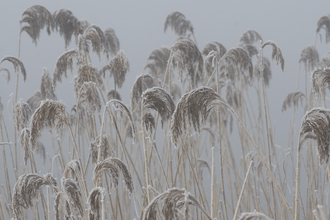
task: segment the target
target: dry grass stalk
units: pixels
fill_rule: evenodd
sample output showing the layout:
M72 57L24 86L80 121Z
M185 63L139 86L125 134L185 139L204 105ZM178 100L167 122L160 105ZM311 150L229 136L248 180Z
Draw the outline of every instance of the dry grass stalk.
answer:
M61 10L56 10L53 14L53 18L55 23L55 27L58 32L59 30L60 35L64 37L65 43L65 47L66 49L69 45L73 34L77 37L79 33L83 33L81 31L81 26L80 28L81 23L79 21L73 14L70 10L64 9L59 9Z
M299 63L304 63L305 67L305 70L308 71L314 69L314 68L317 64L319 61L319 55L317 49L315 48L316 47L311 45L306 47L302 50L299 61Z
M239 216L239 220L252 220L253 218L260 219L271 220L271 218L270 218L264 214L256 211L256 210L253 212L249 212L241 213L240 218Z
M24 65L19 58L18 58L11 56L7 56L3 58L0 62L0 64L5 61L8 61L12 63L14 67L15 72L18 74L18 72L21 72L23 76L24 82L26 81L26 76L27 78L26 71Z
M33 207L34 205L34 200L38 199L39 194L43 185L48 185L52 187L55 191L56 193L57 189L57 184L54 178L49 173L43 176L36 174L28 173L30 174L24 174L19 177L14 187L14 192L12 198L12 205L15 218L18 219L22 215L22 211L21 208L27 209Z
M330 42L330 15L323 15L325 16L321 16L318 21L317 24L316 34L320 32L322 28L323 29L325 30L325 35L326 43Z
M149 108L153 109L159 113L162 119L161 120L162 126L165 121L168 121L171 117L175 109L175 105L173 100L170 94L169 94L163 89L159 87L154 87L146 90L142 95L142 105L144 109Z
M128 59L123 50L119 50L114 59L112 60L111 61L109 65L110 75L114 77L115 85L116 85L120 88L121 88L125 80L125 76L129 70L129 64Z
M271 41L268 41L266 42L261 45L261 49L263 49L265 46L270 45L272 46L272 59L275 59L278 65L279 62L281 65L282 72L284 71L284 67L285 61L282 54L281 50L275 43Z
M171 13L167 16L167 17L164 24L164 32L166 32L167 28L170 27L175 33L176 34L180 36L185 36L187 35L187 31L191 33L187 36L194 35L194 29L190 21L186 19L185 15L184 15L180 12L176 11Z
M84 211L85 207L83 205L81 196L81 192L79 187L75 182L73 179L68 179L64 177L62 177L61 182L62 188L65 193L66 194L68 199L68 203L70 208L71 213L77 217L78 219L82 219L84 216Z
M22 27L21 28L20 33L24 32L24 31L32 38L32 42L36 45L40 35L40 31L46 26L47 26L47 32L49 36L52 30L53 31L55 27L55 24L52 15L45 7L39 5L35 5L30 7L23 12L22 17L20 20L20 24L26 24Z
M102 211L101 207L101 203L104 202L104 189L100 187L94 187L89 194L87 201L87 203L89 206L88 212L89 214L89 220L100 220L101 218L101 211Z
M59 137L60 133L60 129L62 129L65 124L69 125L67 117L66 118L65 108L64 104L62 102L51 100L46 100L42 101L39 107L34 113L31 118L31 122L30 129L31 133L30 142L33 149L38 139L41 135L41 133L44 128L48 128L51 129L55 128L57 136Z
M171 123L171 133L173 142L177 145L180 137L184 134L188 134L187 133L190 127L193 127L195 131L201 132L200 131L201 124L205 123L208 116L214 105L217 101L226 102L223 98L213 90L207 87L200 87L195 89L190 92L183 95L178 104L172 116Z
M171 50L172 56L169 62L173 62L175 67L178 69L178 75L181 82L184 82L183 76L183 72L186 72L189 77L190 85L193 89L197 87L199 82L203 81L203 59L202 55L197 46L193 41L187 38L183 38L178 40L171 46Z
M116 35L114 30L113 29L109 27L104 31L105 41L107 45L105 52L106 52L108 59L110 54L113 56L115 56L117 52L118 52L120 48L120 44L119 40Z
M101 100L98 92L96 83L92 82L84 82L80 88L79 93L78 91L77 101L78 107L84 104L86 107L87 112L89 115L93 115L96 110L99 112L100 112L101 108Z
M118 91L117 91L113 89L112 89L108 92L107 96L107 100L110 101L112 99L116 99L120 101L122 101L121 97Z
M13 111L13 116L16 128L18 131L23 129L27 127L29 127L30 121L31 116L33 112L29 104L21 99L15 104Z
M206 215L208 219L212 219L201 206L195 197L184 189L172 188L164 192L165 193L160 194L153 199L143 211L141 214L141 220L148 220L157 219L158 213L158 209L159 207L166 220L182 219L180 218L183 217L186 219L190 216L189 215L188 205L193 205L197 207ZM179 210L183 208L183 212Z
M256 64L254 66L254 74L253 72L254 78L256 78L258 80L263 79L261 78L262 76L266 87L270 86L269 85L270 80L272 77L271 64L267 57L263 57L262 59L263 67L263 72L261 76L259 58Z
M134 189L132 177L130 172L125 164L118 158L112 157L110 157L98 163L94 169L93 174L93 178L94 186L96 187L98 183L99 178L101 178L103 173L107 174L110 177L111 181L110 180L111 187L117 187L118 185L119 171L123 172L124 182L129 193L130 194L132 193Z
M96 83L96 84L99 89L104 91L105 89L102 79L98 71L93 65L89 64L85 64L79 68L78 73L74 78L73 80L74 82L74 88L75 96L77 97L79 96L79 92L84 82L92 82Z
M147 74L141 74L136 80L133 86L131 94L131 107L133 112L138 111L140 110L141 102L141 98L142 94L147 88L151 88L155 86L158 86L158 84L155 79L151 76Z
M73 49L63 53L58 59L56 63L55 68L53 75L53 86L55 90L57 83L58 82L62 82L62 79L63 73L66 78L67 78L67 70L73 71L73 58L78 58L78 52L75 50L77 49Z
M306 98L304 94L302 92L298 91L299 92L295 92L288 94L286 98L283 103L282 108L282 112L287 110L289 107L293 106L294 110L295 109L297 108L299 103L301 103L301 105L303 105L303 101L305 97Z
M98 153L100 147L101 150L101 156L100 160L104 160L109 157L112 156L114 156L114 154L113 150L110 145L109 138L107 135L102 135L101 145L99 146L100 140L100 136L98 136L95 140L90 143L90 152L93 164L96 164L98 159Z

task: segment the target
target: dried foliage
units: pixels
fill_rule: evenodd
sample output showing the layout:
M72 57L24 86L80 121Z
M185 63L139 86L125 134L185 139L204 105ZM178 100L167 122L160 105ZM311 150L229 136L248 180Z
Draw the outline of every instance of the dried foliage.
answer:
M189 212L188 205L193 205L199 208L206 215L208 219L212 219L205 211L194 196L184 189L171 188L164 192L165 193L160 194L153 199L143 211L141 215L141 220L148 220L157 219L157 216L159 216L158 209L160 209L162 213L166 220L181 219L181 215L183 215L185 220L189 218ZM179 210L183 208L183 213Z
M319 160L320 166L324 163L328 164L330 153L330 115L330 110L323 108L319 107L317 108L313 108L307 112L303 117L299 135L299 151L301 148L303 143L308 139L312 139L317 141Z
M24 66L20 59L17 58L12 56L7 56L3 58L0 62L0 64L4 61L8 61L12 63L14 67L15 72L18 74L19 70L21 72L23 76L24 82L26 81L26 71Z
M321 16L318 21L317 24L316 34L320 32L322 28L323 29L325 30L325 35L326 43L330 42L330 15L323 15L325 16Z
M51 186L56 192L57 188L57 184L54 178L49 173L43 176L37 174L27 173L29 174L24 174L19 177L14 187L14 192L12 198L12 205L15 218L18 219L22 215L22 211L21 208L27 209L33 207L34 205L34 201L39 198L38 197L42 186L47 185Z
M240 218L239 216L239 220L251 220L255 218L258 219L273 220L264 214L259 212L256 211L256 210L253 212L249 212L241 213Z
M171 51L172 55L170 62L173 62L178 71L178 75L181 82L183 82L183 72L186 72L189 77L190 85L193 89L197 87L199 82L202 82L203 78L203 63L204 63L202 55L197 46L193 41L187 38L181 38L174 43L171 47Z
M41 135L42 130L45 128L51 129L55 128L57 136L59 137L60 133L60 128L61 130L64 125L64 124L68 125L68 122L65 111L65 107L63 103L58 101L50 100L46 100L42 101L39 107L34 113L31 118L31 124L30 129L31 133L30 142L33 149L38 139Z
M81 23L73 14L70 10L64 9L59 9L61 10L57 10L53 13L53 17L55 24L56 31L59 31L60 35L64 37L65 43L65 47L66 49L69 45L71 41L72 35L76 36L77 37L79 33L82 34L81 29Z
M18 130L25 129L23 128L29 127L30 119L33 112L29 104L21 99L15 104L13 111L13 116L16 128Z
M265 46L270 45L272 46L272 59L275 59L277 63L277 65L280 61L282 71L284 71L284 67L285 61L282 55L281 49L273 42L272 41L268 41L264 43L261 46L262 50Z
M89 64L85 64L79 68L77 75L75 76L73 80L74 82L74 88L75 96L77 97L79 96L79 92L84 82L92 82L96 83L96 84L99 89L104 91L105 89L102 79L98 72L98 71L93 65Z
M122 101L121 97L118 91L117 91L113 89L112 89L108 92L107 96L107 100L110 101L112 99L116 99L120 101Z
M73 71L73 58L78 58L78 52L74 49L73 49L63 53L58 59L56 63L55 68L53 75L53 86L55 90L56 84L58 82L62 82L62 79L63 73L66 78L67 78L67 70Z
M109 157L109 158L99 162L94 169L93 174L93 178L94 186L97 186L98 179L101 178L101 177L103 173L107 174L110 178L110 181L111 187L117 187L118 185L119 172L120 170L123 174L124 182L126 187L130 194L132 193L134 189L132 177L130 172L125 164L118 158L113 157Z
M89 215L89 220L97 220L101 219L101 203L104 199L104 189L100 187L96 187L92 189L87 200L87 202L89 205L89 211L88 209Z
M109 54L112 54L110 55L115 56L117 52L118 52L120 48L120 44L119 40L116 35L114 30L113 29L109 27L104 31L105 41L107 46L106 47L105 51L107 55L108 59L109 58Z
M254 66L254 72L253 74L255 79L260 80L262 76L266 87L270 86L269 85L270 80L272 77L271 64L267 57L263 57L262 59L264 60L262 61L263 67L263 74L261 75L260 67L260 63L259 58L256 64Z
M133 86L131 94L131 107L133 112L135 112L137 109L139 112L140 108L141 98L142 94L147 88L151 88L157 86L158 86L158 84L155 79L151 76L147 74L141 74L136 80Z
M25 10L22 15L20 22L21 25L24 24L21 28L20 33L24 32L24 31L32 38L32 42L36 45L40 35L40 31L46 26L47 26L47 32L49 36L52 30L53 31L55 27L55 24L52 15L45 7L38 5L34 5Z
M299 63L303 63L305 67L305 70L308 71L314 69L317 64L319 61L319 56L318 52L315 47L315 46L310 45L310 46L305 47L302 51L300 56Z
M187 134L189 128L193 127L195 131L201 132L200 131L201 124L205 124L207 118L210 112L214 106L217 101L226 102L220 95L210 88L206 87L200 87L189 92L183 95L176 107L175 111L172 116L171 123L171 133L173 142L177 145L180 139L179 139L183 134Z
M128 59L125 54L123 50L120 50L116 55L114 59L112 60L111 61L109 65L110 75L114 77L115 84L120 88L121 88L125 80L125 76L129 70L129 64Z
M148 70L148 73L153 77L159 81L159 83L163 82L165 80L167 83L169 79L169 74L164 80L167 64L168 66L168 60L170 56L171 50L167 47L161 47L152 51L147 60L147 64L145 65L144 70Z
M101 156L100 160L103 160L111 156L114 156L114 154L113 150L110 145L109 138L107 135L102 135L102 140L100 145L99 146L100 140L100 136L98 136L95 140L90 143L90 152L92 160L92 163L95 164L97 163L98 155L98 151L100 147L101 149Z
M93 113L97 110L99 113L101 109L101 102L99 94L97 90L97 87L96 83L92 82L84 82L81 87L78 93L77 99L78 107L84 104L86 106L87 112L90 115L95 114Z
M82 203L81 192L79 187L73 179L68 179L64 177L62 177L61 182L62 188L66 195L68 199L68 203L70 208L70 212L74 215L79 219L82 219L84 216L84 208Z
M293 106L295 110L298 107L299 101L303 107L303 101L306 97L305 96L302 92L298 91L299 92L295 92L288 94L283 103L282 108L282 112L287 110L289 107Z
M149 108L153 109L159 113L162 119L161 118L162 127L164 122L169 120L171 117L175 109L175 105L173 100L171 96L163 89L159 87L154 87L146 90L142 95L142 104L144 109Z
M174 34L185 36L187 35L187 31L189 33L188 36L193 35L194 35L194 30L193 26L190 21L186 19L185 15L181 14L183 13L177 11L170 13L167 17L164 24L164 32L166 32L167 28L170 27L176 33Z

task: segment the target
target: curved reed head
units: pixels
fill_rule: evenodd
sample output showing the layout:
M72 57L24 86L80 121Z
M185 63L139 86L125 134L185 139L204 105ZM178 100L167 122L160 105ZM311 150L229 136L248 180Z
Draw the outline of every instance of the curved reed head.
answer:
M280 48L273 42L272 41L269 41L265 42L265 43L261 45L262 50L265 46L270 45L272 46L272 59L275 59L278 65L279 62L281 65L282 72L284 71L284 67L285 61Z
M129 64L128 59L123 50L119 50L114 59L112 60L111 61L109 65L110 68L109 69L112 77L113 75L115 82L115 84L120 88L121 88L125 80L125 76L126 74L129 70Z
M142 125L145 130L148 135L149 133L149 138L150 140L154 137L153 136L155 129L155 120L152 114L150 113L145 113L142 118Z
M315 46L311 45L306 47L302 50L302 51L300 55L299 63L304 63L305 67L305 70L308 71L313 70L319 61L319 54Z
M79 218L83 218L84 217L84 213L83 209L84 209L82 202L81 204L82 199L81 195L81 191L79 187L73 179L68 179L64 177L62 177L61 182L62 188L66 195L68 199L68 202L70 207L70 211Z
M194 35L194 30L193 26L190 21L186 19L185 15L180 12L176 11L171 13L167 16L167 17L164 24L164 32L166 32L167 28L170 27L175 33L176 34L180 36L185 36L187 35L187 31L191 33L187 36L190 36L190 34Z
M67 70L73 71L73 58L79 59L78 58L78 51L77 53L76 49L72 49L63 53L58 59L56 63L55 68L53 75L53 86L55 90L57 83L58 82L62 82L62 79L63 73L66 78L67 78Z
M113 56L115 56L117 52L118 52L120 48L120 44L119 40L116 35L114 29L113 29L109 27L104 32L105 40L107 45L106 50L107 57L109 57L109 53L110 54Z
M85 105L87 110L87 112L89 115L93 115L96 110L99 112L100 112L101 108L101 101L97 88L96 83L92 82L84 82L80 88L79 93L78 91L77 101L78 107L82 105Z
M26 74L26 70L24 66L24 65L21 60L15 57L11 56L7 56L3 58L0 62L0 64L4 61L8 61L12 63L14 67L15 72L18 73L20 71L22 73L24 81L25 83L27 75Z
M325 16L321 16L318 21L317 24L316 34L320 32L322 28L323 29L325 30L326 42L326 43L330 42L330 15L323 15Z
M21 99L19 100L18 100L14 107L13 111L13 115L16 128L18 130L25 129L23 128L29 127L30 121L31 116L33 112L29 104Z
M302 92L298 91L299 92L295 92L288 94L286 98L283 103L282 108L282 112L287 110L289 107L293 106L293 108L297 108L300 102L303 107L303 100L307 98L305 96Z
M114 155L113 149L112 149L110 145L109 138L107 135L102 135L101 145L99 145L100 141L100 136L98 136L95 140L90 143L90 147L92 160L92 163L95 164L97 163L99 146L101 149L101 156L100 160L103 160L109 157Z
M102 212L101 205L101 201L105 200L104 199L104 195L105 191L103 188L99 187L94 187L89 194L87 201L87 203L89 206L88 212L89 214L89 220L97 220L101 219L101 210Z

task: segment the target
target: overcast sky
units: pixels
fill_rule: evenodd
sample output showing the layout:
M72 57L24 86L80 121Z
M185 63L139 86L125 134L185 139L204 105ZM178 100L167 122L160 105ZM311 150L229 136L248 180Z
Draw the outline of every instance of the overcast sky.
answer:
M92 24L100 26L103 30L109 27L114 29L120 41L121 47L125 52L130 62L130 71L126 76L126 82L120 92L123 98L124 103L129 104L130 90L137 76L141 74L147 58L152 50L162 46L170 46L177 37L170 29L164 34L164 22L168 14L174 11L180 11L192 22L199 48L201 49L210 41L217 41L221 43L228 49L236 47L241 35L246 31L251 29L257 31L265 40L273 40L282 50L285 61L285 70L282 75L279 65L272 61L273 78L268 93L273 124L276 128L276 144L285 145L287 140L286 133L293 110L281 113L282 103L287 94L294 91L299 67L298 62L300 54L304 47L314 44L317 20L323 15L330 12L330 1L289 1L285 0L269 1L262 0L222 1L126 1L70 1L66 0L52 1L28 1L2 1L0 9L0 58L9 55L17 56L19 31L19 20L24 10L33 5L39 4L45 7L52 13L56 10L64 8L70 9L78 19L86 19ZM39 88L43 66L52 74L57 58L65 51L63 38L56 32L48 36L45 30L42 30L37 46L32 43L32 39L25 33L22 34L21 49L21 58L27 70L27 80L25 84L20 77L19 98L26 100ZM57 90L58 99L63 100L67 105L67 109L71 109L74 97L72 79L73 75L69 75L68 79L60 85ZM0 94L4 104L9 99L9 95L15 91L15 75L7 86L4 77L0 77ZM330 50L330 44L321 43L318 37L316 45L321 57ZM98 67L103 66L106 62L105 58L94 64ZM266 50L264 55L271 59L271 50ZM2 65L14 71L11 64L6 63ZM73 40L68 49L73 49L75 45ZM299 123L303 113L296 118ZM301 76L300 85L304 82Z

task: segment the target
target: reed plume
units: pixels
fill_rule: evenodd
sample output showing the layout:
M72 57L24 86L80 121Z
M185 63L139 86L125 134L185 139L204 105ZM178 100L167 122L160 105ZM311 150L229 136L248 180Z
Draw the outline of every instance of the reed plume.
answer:
M171 96L163 89L159 87L154 87L146 90L142 95L142 104L143 108L149 108L153 109L159 113L161 117L161 119L162 127L164 122L169 120L171 117L175 109L175 105L173 100Z
M145 113L142 118L142 125L146 132L149 136L149 139L152 140L153 138L154 133L155 129L155 120L152 114L150 113Z
M263 57L262 60L263 67L263 71L261 75L260 66L260 62L259 58L258 60L254 66L254 73L253 71L254 78L255 78L259 81L261 79L262 76L264 81L266 87L269 87L269 83L271 78L272 78L271 64L267 57Z
M113 150L110 145L109 138L107 135L102 135L102 139L101 142L100 141L100 136L96 137L96 139L90 143L90 152L92 160L92 163L95 164L97 163L98 155L99 148L101 149L101 156L100 160L104 160L109 157L114 156L114 154ZM100 143L102 144L99 147L99 142Z
M97 68L96 68L91 64L85 64L79 68L77 75L75 76L73 80L74 82L74 90L76 98L79 96L79 92L84 82L92 82L96 83L96 84L99 89L104 91L105 89L102 79L98 72Z
M10 72L7 68L1 67L0 68L0 72L6 72L7 74L6 75L2 74L0 74L0 76L4 76L6 78L7 84L8 84L11 78Z
M326 43L330 42L330 15L323 15L325 16L321 16L318 21L317 24L316 34L320 32L322 28L323 29L325 30L325 35Z
M314 93L315 93L316 97L319 95L324 99L325 95L325 88L330 86L330 67L325 67L327 68L319 69L321 68L314 69L312 73L311 74L311 88Z
M63 103L59 101L49 100L43 100L40 105L33 114L31 118L30 130L31 134L30 141L32 149L35 146L38 139L41 135L42 130L45 128L51 129L55 128L57 136L59 137L60 133L60 128L61 130L64 125L69 125L68 120L66 116L65 109L65 107Z
M43 176L37 174L29 173L28 174L24 174L19 177L14 187L14 192L12 198L12 205L15 218L16 219L20 219L18 218L22 215L22 211L21 208L27 209L32 207L34 206L34 202L39 196L40 191L42 186L47 185L51 186L56 192L57 190L57 184L55 179L49 173Z
M24 24L25 25L21 27L20 33L24 32L24 31L32 38L32 42L36 45L40 35L40 31L46 26L47 26L47 32L49 36L52 30L53 31L55 27L55 24L52 15L45 7L39 5L35 5L30 7L23 12L22 17L20 20L20 25Z
M298 106L300 102L302 106L303 105L303 101L305 97L306 98L304 94L302 92L298 91L299 92L295 92L288 94L283 103L282 108L282 112L287 110L289 107L293 106L293 107L295 110Z
M171 50L172 56L169 62L173 62L178 71L178 75L181 82L183 82L183 72L186 72L189 77L190 85L193 89L197 87L199 82L203 81L203 63L204 63L202 55L197 46L193 41L187 38L183 38L178 40L171 46Z
M68 199L68 203L70 208L70 212L74 214L78 219L82 219L84 216L84 209L85 209L82 203L81 192L79 187L73 179L68 179L64 177L62 177L61 182L62 188L66 195Z
M72 35L76 36L77 37L81 30L79 21L73 14L70 10L64 9L59 9L61 10L57 10L52 14L55 23L55 27L56 31L59 31L60 35L64 37L65 43L65 47L66 49L69 45L71 41Z
M170 13L167 17L164 24L164 34L169 26L175 33L176 34L180 36L187 36L193 35L194 37L194 29L192 23L188 20L186 19L185 15L180 12L177 11ZM187 32L191 34L189 34L187 35Z
M58 59L56 63L55 68L53 75L53 86L55 90L57 83L58 82L62 82L62 79L63 73L66 78L67 78L67 70L73 71L73 58L75 58L77 59L79 54L78 53L76 50L77 49L73 49L63 53Z
M54 202L55 219L58 220L71 220L72 213L71 212L69 202L67 195L63 192L58 192L55 197Z
M90 48L89 50L89 45L92 45L92 50L97 54L99 59L100 59L101 52L105 52L106 50L107 45L104 33L103 32L100 28L99 26L92 24L93 25L89 25L84 31L83 34L79 36L78 46L78 50L81 52L85 52L84 53L86 57L88 53L89 55Z
M120 94L118 93L119 92L113 89L111 89L107 94L107 100L110 101L112 99L118 99L116 100L122 101Z
M105 51L107 55L107 58L109 58L109 55L115 56L117 52L118 52L120 48L120 44L119 40L116 35L114 29L113 29L109 27L104 31L105 41L107 46Z
M53 81L47 69L45 68L43 68L43 73L41 79L40 91L41 93L42 99L49 99L56 100L57 98L55 93L54 92L52 81Z
M80 106L84 104L86 105L87 112L90 116L91 115L97 110L99 113L101 109L101 102L99 94L97 90L97 86L96 83L92 82L84 82L81 87L78 93L77 100L78 106Z
M19 58L18 58L11 56L7 56L3 58L0 62L0 64L5 61L8 61L12 63L14 67L15 72L18 74L18 72L22 72L21 73L23 76L24 83L26 80L26 76L27 78L26 71L24 65Z
M114 59L110 61L109 67L110 75L114 77L115 87L116 89L116 85L120 88L121 88L125 80L125 76L129 70L129 63L128 59L123 50L119 50Z
M217 102L226 102L223 98L213 90L207 87L200 87L183 95L176 107L171 120L171 133L173 142L177 145L179 141L179 139L183 134L187 134L189 128L194 128L194 130L200 132L201 124L205 124L207 118L210 112L214 106Z
M89 214L89 220L97 220L101 219L101 200L103 203L104 197L104 189L100 187L96 187L92 189L87 200L87 202L89 206L88 212Z
M123 175L125 185L130 195L132 193L134 189L132 177L130 172L125 164L118 158L113 157L109 157L104 160L99 162L95 167L93 173L93 179L94 185L96 188L99 178L102 178L101 177L103 173L108 175L110 177L111 181L110 183L112 187L117 187L118 185L119 171L121 171Z
M284 71L284 67L285 61L280 48L273 42L272 41L268 41L266 42L261 45L261 49L263 49L265 46L270 45L272 46L272 59L275 59L278 65L279 62L281 65L282 72Z
M210 77L212 73L214 68L216 68L216 64L215 62L219 61L222 56L227 52L227 50L221 43L214 41L212 41L206 44L201 52L206 58L204 62L204 67L206 70L206 72ZM208 59L210 53L214 53L215 52L214 57L213 55L212 59Z
M319 61L319 54L315 47L315 46L310 45L310 46L305 47L302 51L300 55L299 63L303 63L305 67L305 70L308 71L314 69L317 64Z
M238 45L243 48L249 53L250 57L251 57L258 54L258 50L257 49L254 45L256 43L260 43L258 42L262 41L262 38L260 34L254 30L248 30L242 34L240 38L239 43Z
M247 212L241 213L240 218L239 216L239 220L251 220L255 218L258 219L273 220L264 214L259 212L256 211L256 210L253 212Z
M27 128L23 128L20 135L20 142L23 153L24 157L23 155L24 161L24 165L27 166L27 161L30 157L30 152L32 152L32 149L31 149L29 140L30 136L30 130Z
M151 88L158 85L157 81L151 76L147 74L141 74L136 80L133 86L131 94L131 107L133 112L135 112L137 109L139 112L140 106L142 93L148 88Z
M208 219L212 219L206 212L199 203L198 200L185 189L171 188L155 197L148 205L141 214L141 220L148 220L157 219L157 216L159 216L158 209L159 207L161 210L161 212L165 218L167 220L181 219L181 215L184 219L188 219L189 216L188 205L193 205L200 209L204 213ZM184 214L179 210L183 208Z
M13 116L16 128L18 131L23 129L27 127L29 127L30 119L33 112L29 104L21 99L15 104L13 111Z
M168 66L168 59L169 61L171 50L167 47L161 47L152 51L147 60L147 64L145 65L144 70L148 70L148 73L153 77L158 80L159 84L165 80L167 83L169 79L169 74L164 80L167 64Z

